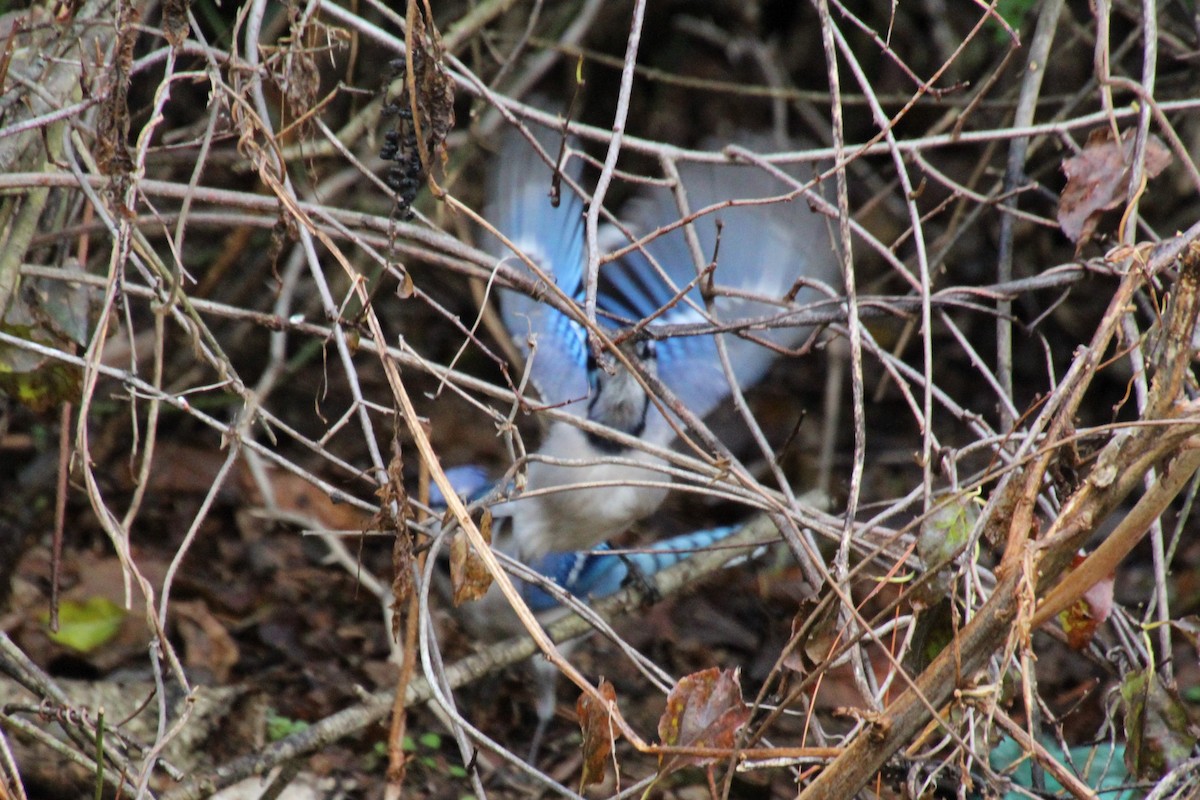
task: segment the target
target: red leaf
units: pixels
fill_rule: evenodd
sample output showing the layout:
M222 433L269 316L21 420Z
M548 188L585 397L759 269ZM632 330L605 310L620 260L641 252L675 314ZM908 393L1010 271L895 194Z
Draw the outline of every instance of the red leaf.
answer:
M733 749L736 732L749 721L751 710L743 701L737 670L721 670L715 667L682 678L668 697L667 706L659 722L658 728L663 744L668 746L725 749ZM674 755L668 758L660 758L659 776L688 765L707 765L715 762L716 758Z
M1090 643L1098 627L1108 618L1112 611L1115 574L1110 574L1104 579L1097 582L1070 606L1059 614L1059 620L1067 637L1069 645L1075 650L1082 650ZM1076 554L1072 567L1076 566L1084 560L1085 556Z

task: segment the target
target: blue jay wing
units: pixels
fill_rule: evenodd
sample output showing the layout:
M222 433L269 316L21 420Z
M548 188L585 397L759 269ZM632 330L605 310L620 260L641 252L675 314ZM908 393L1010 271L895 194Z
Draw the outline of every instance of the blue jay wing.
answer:
M616 262L602 266L598 283L598 306L615 317L614 323L631 324L655 312L672 301L676 294L694 274L673 276L671 283L663 280L644 254L634 251ZM678 253L672 253L667 261L673 265L681 264L691 270L691 259L684 246ZM697 288L688 293L689 298L696 302L703 302Z
M515 128L505 132L488 184L485 217L570 298L581 299L584 264L584 200L563 181L557 208L550 201L553 170ZM501 317L508 331L527 358L532 358L531 378L544 403L560 406L586 397L588 387L586 373L587 348L585 330L555 308L519 292L499 289ZM488 250L516 269L535 277L521 258L499 240L486 235ZM534 136L552 159L559 153L560 139L555 132L533 127ZM577 180L582 167L576 158L565 174ZM536 337L536 351L531 354L530 337ZM574 408L583 414L582 403L575 403Z
M812 211L802 198L789 202L725 207L693 221L703 259L716 257L715 286L781 301L800 278L830 285L839 280L838 262L825 219ZM609 268L604 280L613 313L646 318L667 304L697 275L697 267L681 228L649 240L643 253L633 252ZM696 414L702 418L731 393L710 336L672 337L657 344L659 378ZM680 174L692 212L734 200L767 198L788 193L792 187L763 170L749 165L681 164ZM776 355L772 349L732 333L724 335L736 381L744 389L762 379ZM635 232L645 235L680 220L679 208L670 192L656 189L630 204L625 217ZM780 313L782 305L739 297L717 296L712 313L718 323L730 323ZM656 320L655 324L705 323L701 293L695 286ZM808 335L807 327L750 331L755 336L783 347L794 347ZM664 443L671 441L674 432L659 413L647 423L647 438ZM822 299L821 292L808 287L797 294L794 302L802 304Z
M496 488L496 481L491 478L487 469L477 464L466 464L445 469L445 473L456 494L460 495L469 504L485 497ZM431 481L429 489L429 505L436 510L445 510L447 506L446 498L439 487Z
M699 550L715 545L740 529L731 526L703 530L670 538L656 543L640 551L620 554L607 552L610 548L603 544L589 552L550 553L530 565L575 596L589 600L595 600L615 594L628 582L632 575L648 578L680 562ZM523 593L526 601L534 612L546 611L557 606L557 602L546 590L531 584L525 584Z

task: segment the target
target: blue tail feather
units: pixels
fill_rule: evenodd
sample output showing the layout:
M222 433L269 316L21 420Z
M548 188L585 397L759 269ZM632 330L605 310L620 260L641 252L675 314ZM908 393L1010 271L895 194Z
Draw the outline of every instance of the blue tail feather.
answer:
M534 569L572 594L585 600L595 600L615 594L634 576L648 578L684 560L699 550L713 546L737 532L737 527L725 526L677 536L655 543L637 551L616 553L605 543L590 551L551 553L531 564ZM558 606L557 600L543 588L533 584L526 584L523 590L524 598L534 612L545 611Z

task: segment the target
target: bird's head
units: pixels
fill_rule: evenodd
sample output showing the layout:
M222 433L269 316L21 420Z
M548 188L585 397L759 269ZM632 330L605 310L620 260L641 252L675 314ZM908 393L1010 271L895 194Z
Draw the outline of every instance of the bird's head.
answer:
M599 358L589 349L587 368L589 385L588 419L633 436L640 436L644 429L650 402L648 395L636 376L617 358L602 354ZM656 351L654 340L633 337L617 345L623 354L651 375L656 375ZM613 443L598 437L593 437L613 448ZM605 445L592 441L600 447Z

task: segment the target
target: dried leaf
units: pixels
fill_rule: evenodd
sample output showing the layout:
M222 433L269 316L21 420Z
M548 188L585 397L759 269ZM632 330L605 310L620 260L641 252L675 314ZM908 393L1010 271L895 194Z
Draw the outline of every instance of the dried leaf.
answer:
M1186 640L1196 652L1197 656L1200 657L1200 616L1194 615L1191 615L1174 620L1172 620L1170 624L1172 628Z
M1097 629L1109 616L1112 610L1115 572L1094 585L1070 606L1059 614L1059 620L1067 636L1069 645L1076 650L1082 650L1090 643ZM1072 566L1078 566L1087 557L1081 554L1075 556Z
M1124 203L1129 188L1130 172L1135 140L1135 131L1131 129L1122 134L1120 142L1114 141L1111 129L1105 127L1092 131L1081 154L1065 160L1061 166L1067 181L1060 197L1058 220L1063 232L1080 246L1088 242L1103 213ZM1158 137L1151 135L1146 144L1144 169L1147 180L1154 178L1171 163L1172 157L1168 149Z
M289 34L281 40L281 68L274 76L282 91L290 119L294 121L304 117L316 104L320 87L320 75L315 56L316 48L309 45L310 39L319 40L323 26L301 11L297 4L288 4ZM311 120L302 127L302 137L310 133Z
M412 517L412 509L403 481L403 462L400 448L396 444L394 454L388 465L388 481L376 491L381 501L379 510L371 520L370 529L392 531L395 535L392 557L393 578L392 583L392 635L396 641L401 641L401 621L413 593L414 557L413 535L406 522Z
M584 762L581 780L581 789L589 785L600 783L604 780L607 765L610 761L614 741L619 734L615 728L608 707L587 693L582 693L577 701L576 708L583 737L582 744ZM615 705L616 701L615 687L608 681L602 678L597 688L606 701Z
M165 0L162 7L162 24L164 36L173 49L179 49L190 33L190 24L188 18L190 0Z
M96 126L95 158L100 172L106 175L125 176L133 170L133 159L127 143L130 127L130 115L128 98L135 47L139 33L140 11L131 4L120 4L117 20L117 45L114 51L112 67L108 72L108 94L99 107ZM123 207L123 181L115 181L110 191L116 205Z
M738 670L724 670L714 667L682 678L668 696L667 705L657 727L663 744L669 746L732 749L737 731L749 721L752 710L743 702ZM660 757L659 773L660 777L688 765L702 766L714 763L716 759L696 756L673 755Z
M798 645L789 650L783 661L784 666L802 675L808 673L814 665L824 662L834 650L838 639L836 607L828 606L817 618L820 608L819 602L814 599L806 599L801 602L792 622L791 635L793 639L799 639Z
M484 596L490 587L492 581L492 577L479 555L473 551L466 535L461 532L455 536L451 546L450 559L451 580L453 591L453 602L456 607ZM480 522L479 528L485 542L490 545L491 541L492 517L486 510Z
M323 489L314 485L302 477L280 469L270 469L268 473L277 508L283 511L310 519L329 530L363 530L367 524L367 519L362 512L346 503L337 502ZM260 503L264 501L258 495L257 488L250 485L253 477L247 467L243 473L242 481L250 493L253 502Z
M407 300L414 296L415 292L415 286L411 276L406 269L400 268L397 270L399 274L398 285L396 291L396 296L402 300Z
M401 529L395 531L393 546L392 561L393 576L392 583L392 635L395 641L401 641L401 623L404 611L411 597L414 588L413 581L414 566L412 537L407 530Z
M1144 671L1129 673L1121 685L1121 694L1125 707L1125 726L1127 741L1125 759L1131 775L1140 780L1155 780L1188 759L1197 742L1196 732L1191 724L1186 708L1173 689L1162 684L1152 668L1148 667Z
M240 650L226 626L214 615L203 600L173 602L171 608L175 618L177 629L185 647L186 665L191 670L202 670L219 684L228 682L231 671L240 659Z

